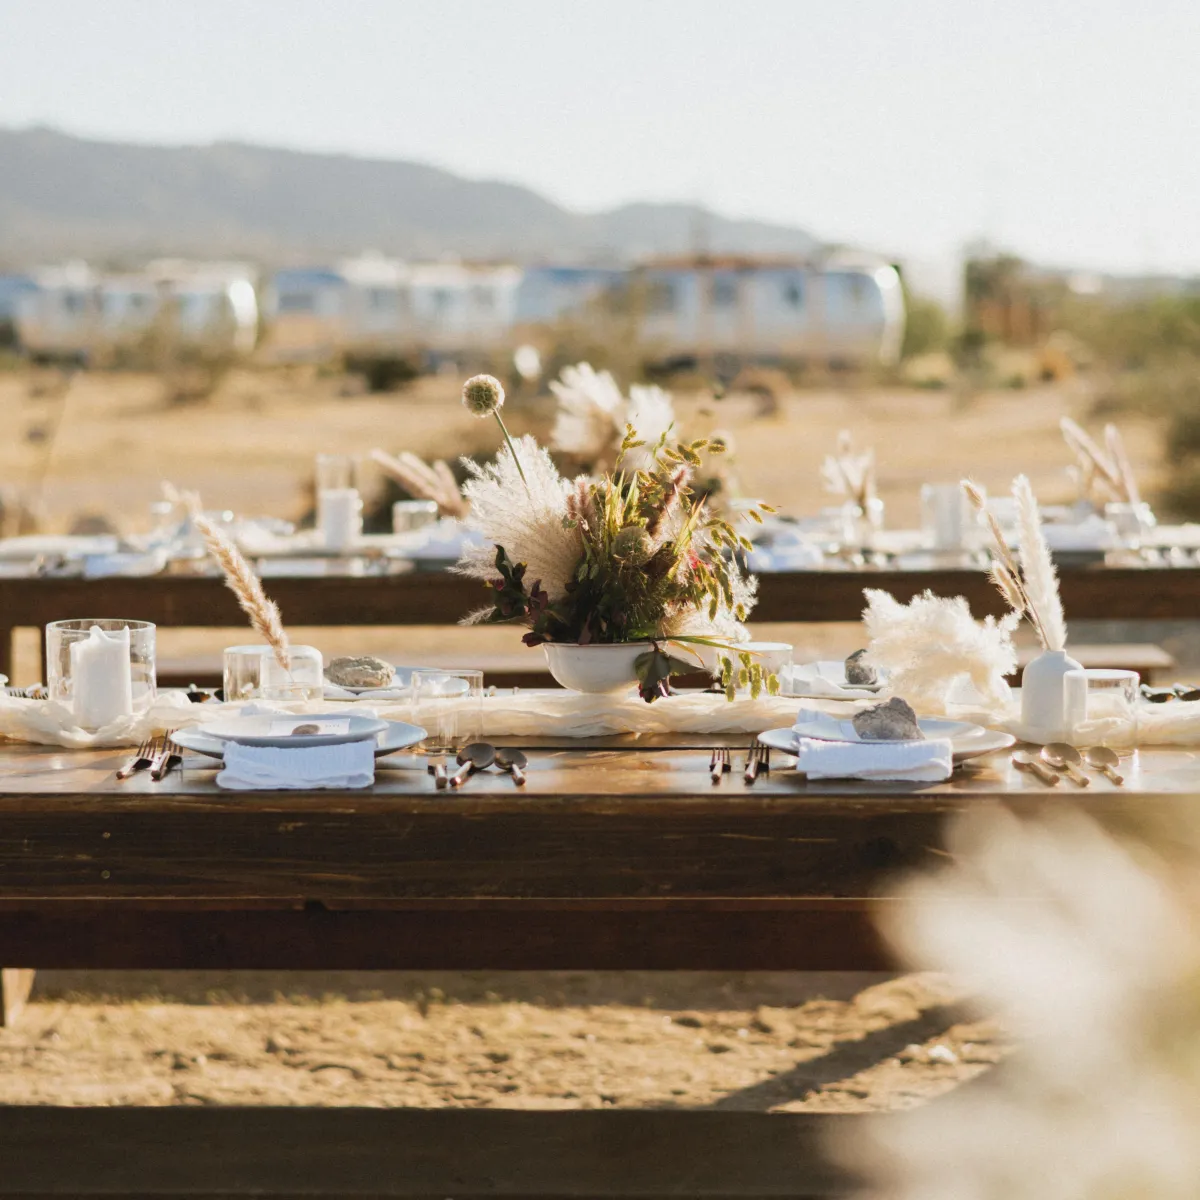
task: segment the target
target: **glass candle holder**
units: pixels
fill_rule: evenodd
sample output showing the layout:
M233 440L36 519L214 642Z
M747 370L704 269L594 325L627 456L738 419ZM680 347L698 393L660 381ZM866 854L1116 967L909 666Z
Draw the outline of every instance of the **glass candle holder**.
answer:
M323 658L319 650L310 646L294 645L289 648L289 670L284 669L268 645L243 645L226 648L223 655L223 693L226 701L237 702L256 700L282 702L322 700L324 692Z
M409 533L430 526L438 521L438 511L437 502L430 500L402 500L394 503L392 507L392 528L394 534Z
M316 462L317 503L317 527L326 550L339 551L349 550L359 541L362 531L362 498L356 485L357 464L353 456L341 455L317 455Z
M1079 669L1068 671L1064 677L1065 711L1071 715L1071 743L1077 747L1102 746L1117 749L1128 749L1136 746L1138 734L1138 710L1140 691L1140 677L1136 671L1122 669Z
M57 621L46 626L47 685L50 698L70 708L77 726L91 733L150 709L156 697L156 626L150 622L100 618Z
M411 674L410 687L412 722L426 730L425 752L431 754L453 754L469 743L483 739L483 674L482 670L436 669L414 669Z

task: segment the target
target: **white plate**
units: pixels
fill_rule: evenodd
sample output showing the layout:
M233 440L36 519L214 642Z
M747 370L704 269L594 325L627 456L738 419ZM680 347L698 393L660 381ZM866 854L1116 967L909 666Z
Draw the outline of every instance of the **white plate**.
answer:
M377 718L370 718L357 714L320 713L313 714L265 713L249 716L231 716L200 726L198 732L207 737L219 741L233 741L243 745L285 747L331 745L364 740L375 736L386 728L387 722ZM344 732L299 735L278 732L280 723L306 724L332 721L344 728Z
M953 761L957 764L990 753L1006 749L1016 744L1016 738L1009 734L993 731L980 727L973 727L980 732L957 739L951 739ZM792 728L782 728L768 731L759 735L759 740L771 748L795 755L798 751L799 737ZM949 722L943 724L963 724ZM921 720L922 727L926 721Z
M801 714L793 728L800 736L817 740L856 742L878 742L898 740L894 739L864 739L856 732L851 719L844 719L823 712L801 710ZM972 723L936 718L918 718L918 724L926 739L948 739L957 744L967 739L980 736L984 731L983 727Z
M375 757L381 757L418 744L427 736L425 729L402 722L385 722L386 728L376 736ZM223 759L225 742L205 735L194 729L181 729L172 735L174 741L187 750L218 759ZM288 744L295 745L297 739L289 739Z

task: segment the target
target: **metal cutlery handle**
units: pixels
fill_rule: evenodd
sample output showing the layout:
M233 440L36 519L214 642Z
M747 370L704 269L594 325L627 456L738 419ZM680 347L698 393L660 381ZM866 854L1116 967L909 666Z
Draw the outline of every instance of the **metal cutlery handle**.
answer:
M508 770L512 776L514 783L518 786L523 786L526 782L526 777L524 769L514 764L509 766Z
M1066 763L1063 768L1068 777L1079 787L1089 787L1091 779L1072 764Z
M1124 786L1125 781L1123 776L1116 771L1112 766L1105 765L1101 769L1107 778L1116 786Z
M1044 783L1049 786L1057 786L1060 780L1059 774L1038 760L1032 759L1025 761L1014 759L1013 761L1018 770L1026 771L1035 775Z
M458 769L453 775L449 777L449 785L452 787L458 787L462 785L474 770L473 764L468 761L461 764Z
M172 767L181 763L182 759L176 748L171 745L155 758L150 768L150 776L153 781L160 781L168 774Z

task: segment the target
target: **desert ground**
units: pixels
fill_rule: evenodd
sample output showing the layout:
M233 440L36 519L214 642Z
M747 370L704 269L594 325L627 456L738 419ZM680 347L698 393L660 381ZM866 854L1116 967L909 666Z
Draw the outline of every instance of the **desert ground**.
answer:
M954 982L937 976L616 974L452 975L75 974L46 972L16 1028L0 1030L0 1103L129 1104L284 1104L551 1107L656 1106L861 1111L914 1105L976 1074L1003 1056L1008 1042L997 1022L972 1013ZM298 518L306 509L313 455L319 451L366 452L374 445L444 458L497 447L494 426L471 419L456 401L456 380L431 379L395 395L368 396L343 377L300 369L234 372L204 404L169 405L153 375L0 372L0 484L32 497L46 528L62 530L84 516L104 516L125 531L143 529L163 479L200 491L209 506ZM686 432L730 431L744 489L798 515L825 504L817 468L843 427L878 452L880 487L891 525L915 524L920 483L969 475L996 490L1024 470L1046 501L1068 498L1067 455L1055 427L1061 413L1087 418L1091 392L1079 383L976 395L859 387L792 393L767 417L750 395L681 396L677 404ZM362 649L401 658L415 643L463 655L506 648L509 630L294 630L330 654ZM219 652L227 632L161 631L160 655L178 658ZM782 627L770 631L795 642L801 654L854 643L853 628ZM1133 422L1126 433L1142 476L1152 481L1159 453L1155 429ZM508 408L514 432L547 431L547 405L516 397ZM37 677L37 646L31 636L17 664L20 683Z

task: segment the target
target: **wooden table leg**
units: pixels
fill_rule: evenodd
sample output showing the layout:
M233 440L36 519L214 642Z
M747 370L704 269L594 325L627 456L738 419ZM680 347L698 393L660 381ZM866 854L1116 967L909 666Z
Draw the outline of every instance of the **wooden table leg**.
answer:
M13 1024L22 1010L32 990L35 974L34 969L10 968L0 968L0 1027L7 1027Z

